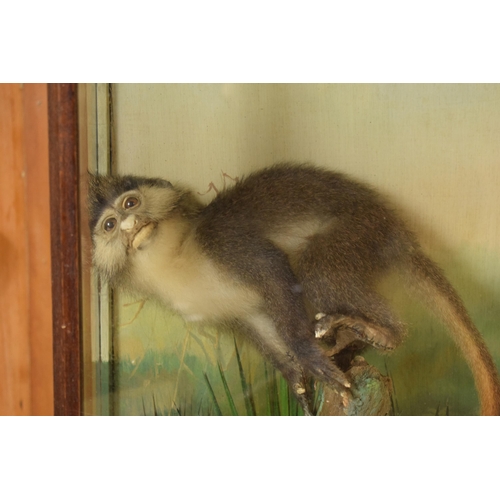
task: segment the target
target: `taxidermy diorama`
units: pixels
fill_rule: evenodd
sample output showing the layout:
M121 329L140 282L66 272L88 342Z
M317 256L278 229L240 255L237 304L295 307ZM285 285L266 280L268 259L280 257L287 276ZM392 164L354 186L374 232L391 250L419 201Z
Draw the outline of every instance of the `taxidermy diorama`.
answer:
M473 374L483 415L500 415L500 383L495 364L480 334L472 322L461 299L438 267L422 251L412 232L374 190L341 174L307 165L279 164L252 174L221 192L207 205L201 204L192 192L162 179L131 176L90 176L89 208L93 245L93 265L102 279L138 296L150 298L179 313L187 320L235 325L283 375L307 416L312 414L311 379L321 382L347 402L354 387L352 371L361 350L368 346L383 351L393 351L405 339L406 327L393 313L377 288L378 281L388 273L397 273L406 289L426 304L444 323L463 354Z

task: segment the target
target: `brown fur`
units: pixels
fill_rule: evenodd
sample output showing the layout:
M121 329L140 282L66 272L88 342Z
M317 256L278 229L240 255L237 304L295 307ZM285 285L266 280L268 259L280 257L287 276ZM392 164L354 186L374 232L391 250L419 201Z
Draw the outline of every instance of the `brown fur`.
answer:
M473 371L480 397L483 414L500 414L500 384L494 363L479 333L472 323L459 297L436 266L422 253L416 240L394 213L373 190L342 175L305 165L281 164L255 173L222 192L206 207L199 205L189 193L162 180L131 177L92 177L90 195L91 220L93 225L94 263L98 271L113 284L156 298L190 320L219 321L237 319L247 334L284 375L307 413L309 406L304 377L309 374L324 382L341 388L350 387L347 378L320 347L315 338L311 315L326 313L331 319L330 324L347 333L338 345L359 339L377 347L391 349L402 341L406 330L375 290L377 279L393 268L402 270L419 294L447 324ZM123 208L124 200L133 195L141 204L131 209ZM121 228L106 232L104 223L111 216Z

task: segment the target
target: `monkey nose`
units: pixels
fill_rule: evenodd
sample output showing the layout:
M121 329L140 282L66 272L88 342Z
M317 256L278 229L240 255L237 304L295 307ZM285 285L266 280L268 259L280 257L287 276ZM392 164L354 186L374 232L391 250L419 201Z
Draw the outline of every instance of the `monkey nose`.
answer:
M130 215L123 219L120 225L120 228L125 231L129 231L134 228L137 222L136 218L134 215Z

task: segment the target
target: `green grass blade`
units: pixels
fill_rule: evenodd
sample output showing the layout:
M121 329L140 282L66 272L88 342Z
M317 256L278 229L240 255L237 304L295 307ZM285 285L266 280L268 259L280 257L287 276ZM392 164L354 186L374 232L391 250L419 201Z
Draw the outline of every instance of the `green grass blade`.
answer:
M212 401L213 402L216 415L221 416L222 414L220 407L218 403L214 392L207 375L208 374L204 373L204 377L206 381Z
M440 408L440 403L438 403L437 409L436 409L434 417L435 416L439 416Z
M313 414L317 416L320 412L322 408L324 401L324 395L323 384L322 384L318 382L316 386L316 389L314 391L314 384L312 385L313 395Z
M389 372L389 371L386 359L384 361L386 372L386 376L389 377L392 389L390 392L390 396L391 410L393 416L397 416L399 413L398 409L399 407L396 395L396 391L394 382L392 376Z
M267 399L266 397L267 403L267 415L272 415L272 404L270 392L269 387L270 387L270 383L267 363L264 363L264 372L266 383L266 393Z
M249 379L247 383L248 383L249 393L249 397L252 408L253 414L255 417L257 414L255 402L255 396L254 398L255 393L253 389L252 383L250 379Z
M255 416L256 414L255 404L252 391L251 389L251 385L247 382L241 360L238 347L235 339L234 338L235 351L239 370L240 378L241 383L243 392L247 415L251 416Z
M292 414L290 413L291 409L288 388L288 384L282 376L278 375L279 379L279 385L278 389L279 393L279 411L280 415L284 415L288 416Z
M297 416L299 413L299 405L297 400L290 387L289 385L288 388L288 396L290 408L290 415L293 416Z
M157 409L156 404L154 393L152 394L153 406L153 411L154 416L159 416Z
M268 399L268 414L272 416L280 415L280 411L279 404L278 400L279 398L276 380L276 374L274 368L268 369L268 365L266 362L264 365L265 374Z
M221 366L218 362L218 367L220 376L223 384L225 393L228 400L231 412L233 416L237 416L238 414L236 407L225 376Z

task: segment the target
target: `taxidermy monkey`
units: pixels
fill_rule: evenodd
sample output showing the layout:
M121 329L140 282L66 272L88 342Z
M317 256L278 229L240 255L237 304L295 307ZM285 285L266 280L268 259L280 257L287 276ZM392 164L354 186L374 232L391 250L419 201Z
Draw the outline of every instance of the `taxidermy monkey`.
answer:
M311 410L307 379L311 376L341 391L349 391L350 380L334 361L344 348L359 341L383 350L392 350L402 342L406 329L375 289L378 279L385 273L396 270L408 285L447 325L473 372L483 415L500 415L500 383L494 362L458 295L436 265L423 254L414 236L375 191L341 174L306 165L280 164L252 174L220 193L206 206L199 203L191 192L162 179L130 176L91 176L89 197L90 219L93 243L93 263L100 276L111 284L157 300L192 321L226 322L235 321L286 379L307 415ZM327 354L317 337L334 337L334 347Z

